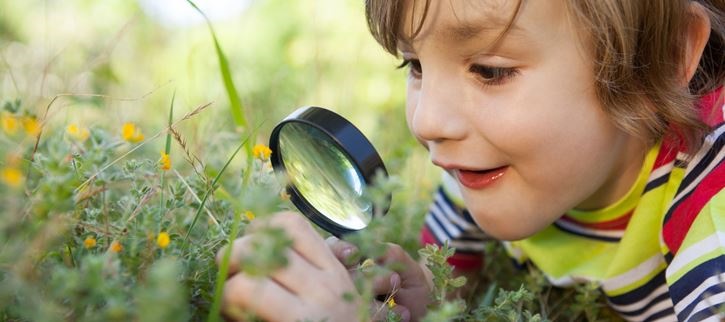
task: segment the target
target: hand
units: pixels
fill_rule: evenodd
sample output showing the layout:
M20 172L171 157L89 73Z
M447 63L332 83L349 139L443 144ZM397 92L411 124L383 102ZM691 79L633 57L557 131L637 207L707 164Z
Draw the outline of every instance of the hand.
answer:
M346 268L339 261L321 238L304 218L297 214L287 212L274 215L268 222L254 223L249 227L248 234L236 240L232 246L229 275L224 287L223 304L226 315L233 317L234 313L241 310L250 311L268 321L291 321L308 320L347 321L356 320L361 306L359 296ZM288 266L263 277L254 277L239 271L239 262L252 251L252 243L259 228L266 225L283 229L292 240L292 247L287 252ZM217 255L217 263L221 262L226 248L222 248Z
M386 253L379 258L375 259L376 264L391 267L395 270L376 278L373 282L373 292L377 295L391 295L397 305L394 310L403 316L404 320L417 321L425 316L427 306L431 301L432 279L426 268L411 258L399 245L388 243ZM356 268L358 263L350 262L357 250L355 246L331 236L326 241L332 251L339 260L350 268Z

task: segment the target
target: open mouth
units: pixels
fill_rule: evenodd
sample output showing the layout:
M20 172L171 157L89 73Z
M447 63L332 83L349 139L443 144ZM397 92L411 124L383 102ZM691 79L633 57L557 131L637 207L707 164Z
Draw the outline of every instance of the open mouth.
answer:
M465 170L459 169L455 171L458 181L464 186L471 189L481 189L489 186L503 177L509 166L503 166L501 167L484 170Z

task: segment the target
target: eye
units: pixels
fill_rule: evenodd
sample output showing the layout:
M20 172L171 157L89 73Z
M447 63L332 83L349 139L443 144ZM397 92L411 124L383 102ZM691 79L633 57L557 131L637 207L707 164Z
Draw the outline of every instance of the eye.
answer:
M410 73L414 78L418 78L422 77L422 66L419 60L417 59L403 59L403 62L397 67L398 69L408 67L410 68Z
M510 78L516 75L519 71L515 68L510 68L494 67L482 65L472 65L468 70L473 73L486 85L499 85L504 83Z

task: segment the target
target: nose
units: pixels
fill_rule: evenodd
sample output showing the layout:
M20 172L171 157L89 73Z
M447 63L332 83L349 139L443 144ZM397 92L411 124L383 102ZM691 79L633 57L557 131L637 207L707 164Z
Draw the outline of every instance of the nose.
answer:
M442 80L437 81L433 80L428 81L424 79L420 87L414 97L409 97L410 111L409 120L412 132L419 140L427 142L441 142L447 140L462 140L465 136L465 132L464 100L459 90L453 86L444 84L453 84L454 82Z

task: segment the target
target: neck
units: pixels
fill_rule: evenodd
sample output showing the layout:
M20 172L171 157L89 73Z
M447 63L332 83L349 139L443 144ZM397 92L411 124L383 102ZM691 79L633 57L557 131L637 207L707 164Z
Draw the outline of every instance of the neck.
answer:
M612 166L607 173L607 178L597 191L577 206L576 209L581 210L595 210L607 207L622 199L631 189L636 183L644 162L649 146L640 140L626 134L619 147L614 149L619 155L619 161Z

